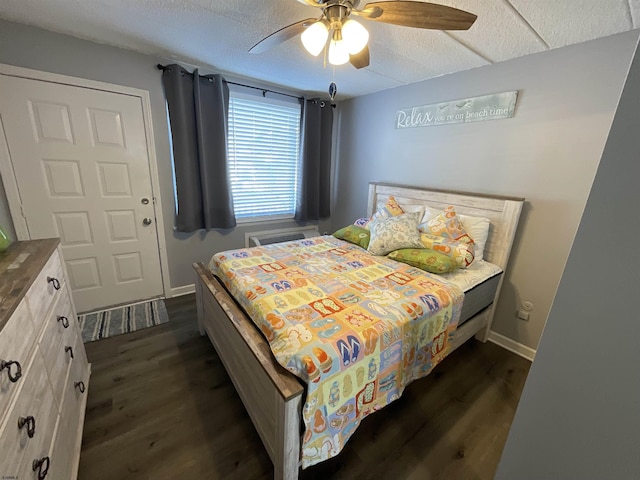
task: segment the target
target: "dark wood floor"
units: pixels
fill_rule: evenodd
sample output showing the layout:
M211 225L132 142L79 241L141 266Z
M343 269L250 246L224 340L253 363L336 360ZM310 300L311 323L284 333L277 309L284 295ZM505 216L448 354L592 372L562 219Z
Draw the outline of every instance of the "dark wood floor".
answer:
M86 348L92 369L79 472L79 480L178 479L267 479L273 477L273 469L268 456L210 342L197 331L194 296L190 295L166 301L171 322L160 326L87 344ZM301 479L414 479L481 480L493 478L529 367L529 362L491 343L482 344L472 340L453 353L427 377L409 385L402 398L365 420L339 456L302 472Z

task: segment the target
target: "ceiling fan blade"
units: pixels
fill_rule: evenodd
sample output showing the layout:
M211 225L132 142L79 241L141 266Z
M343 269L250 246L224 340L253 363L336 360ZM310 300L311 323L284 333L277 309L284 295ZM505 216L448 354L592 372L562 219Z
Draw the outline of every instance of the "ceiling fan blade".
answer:
M308 27L319 20L313 18L309 18L284 27L264 38L249 49L249 53L256 53L254 54L262 53L281 43L286 41L300 34Z
M350 62L355 68L360 69L369 66L370 62L370 54L369 47L365 46L362 51L354 55L350 55Z
M478 16L465 11L442 5L418 1L402 0L395 1L382 1L369 3L361 10L353 9L351 13L376 21L398 25L418 28L446 30L466 30L470 28Z
M296 0L300 3L316 7L320 7L326 2L321 1L311 0Z

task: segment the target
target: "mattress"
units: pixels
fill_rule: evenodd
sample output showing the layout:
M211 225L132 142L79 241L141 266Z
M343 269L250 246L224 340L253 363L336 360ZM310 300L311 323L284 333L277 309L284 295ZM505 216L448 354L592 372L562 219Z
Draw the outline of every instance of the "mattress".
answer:
M495 297L496 291L503 273L502 269L495 265L485 261L475 262L466 269L460 269L450 273L440 275L438 276L456 285L464 292L465 296L460 319L458 326L462 324L478 313L492 304Z

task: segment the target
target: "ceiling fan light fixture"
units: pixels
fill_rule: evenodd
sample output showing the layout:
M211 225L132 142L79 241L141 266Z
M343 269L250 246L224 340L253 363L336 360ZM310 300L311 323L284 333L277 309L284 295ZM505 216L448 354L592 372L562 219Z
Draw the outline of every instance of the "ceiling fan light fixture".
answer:
M326 44L329 32L327 27L323 21L319 21L314 23L305 29L301 36L301 40L306 50L314 56L318 56Z
M350 60L349 52L348 48L344 40L331 40L329 47L328 58L330 64L336 66L345 64Z
M355 20L348 19L342 27L342 37L347 46L348 54L355 55L362 51L367 44L369 38L369 34L365 27Z

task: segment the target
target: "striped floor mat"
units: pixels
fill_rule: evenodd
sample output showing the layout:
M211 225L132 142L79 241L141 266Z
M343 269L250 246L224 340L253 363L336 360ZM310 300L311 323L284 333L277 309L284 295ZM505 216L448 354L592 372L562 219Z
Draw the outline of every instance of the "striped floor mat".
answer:
M78 316L82 333L82 338L84 343L90 342L117 335L127 333L168 322L169 319L163 299L157 299L149 301L115 308L98 312L94 312Z

